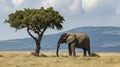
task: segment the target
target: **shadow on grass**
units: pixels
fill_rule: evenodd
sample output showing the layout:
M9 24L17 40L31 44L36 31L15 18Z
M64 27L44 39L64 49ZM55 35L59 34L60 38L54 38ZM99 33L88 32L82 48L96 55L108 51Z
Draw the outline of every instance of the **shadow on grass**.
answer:
M47 57L45 58L50 57L59 57L57 58L61 57L65 58L72 57L100 57L98 54L94 53L93 53L89 56L79 56L81 55L74 56L62 55L57 56L55 55L48 55L41 53L40 52L39 56L34 55L34 53L31 53L31 55L38 57Z
M0 57L3 57L1 54Z
M92 53L90 57L100 57L98 54L94 53Z
M44 54L40 54L40 57L50 57Z

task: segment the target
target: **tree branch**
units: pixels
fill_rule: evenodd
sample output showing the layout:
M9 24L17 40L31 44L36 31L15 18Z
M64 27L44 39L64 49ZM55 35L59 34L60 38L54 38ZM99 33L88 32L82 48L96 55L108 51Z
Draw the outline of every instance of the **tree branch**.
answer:
M41 33L42 34L38 34L38 40L40 41L41 40L43 35L47 28L46 26Z
M29 28L30 27L27 27L27 31L30 36L36 41L37 39L30 33Z

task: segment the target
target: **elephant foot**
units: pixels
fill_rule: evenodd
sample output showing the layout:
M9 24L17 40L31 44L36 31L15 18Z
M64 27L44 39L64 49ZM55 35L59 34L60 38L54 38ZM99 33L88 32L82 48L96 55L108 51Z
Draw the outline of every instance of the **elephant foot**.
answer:
M39 53L32 52L31 55L36 56L38 57L39 55Z
M76 57L76 55L71 55L74 57Z

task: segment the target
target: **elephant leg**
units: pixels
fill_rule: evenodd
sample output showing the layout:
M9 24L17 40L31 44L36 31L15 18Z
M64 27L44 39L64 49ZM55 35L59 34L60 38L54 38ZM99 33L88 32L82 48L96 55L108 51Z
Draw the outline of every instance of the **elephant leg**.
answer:
M83 48L84 53L83 56L86 56L86 49Z
M73 43L72 45L71 43L72 55L72 56L76 56L75 47L75 43Z
M72 56L71 45L69 44L68 46L69 56Z
M91 53L90 49L87 50L90 57Z

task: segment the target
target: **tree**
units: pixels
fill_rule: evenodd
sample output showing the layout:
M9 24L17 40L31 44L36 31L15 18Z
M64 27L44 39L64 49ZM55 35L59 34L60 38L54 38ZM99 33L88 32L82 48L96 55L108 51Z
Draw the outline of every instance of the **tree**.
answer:
M5 20L5 22L10 24L11 27L16 29L17 30L23 29L23 28L27 29L28 34L34 39L36 43L36 47L34 55L37 56L39 56L39 54L41 46L40 47L41 40L45 31L49 28L55 29L56 28L57 30L61 30L63 28L62 24L64 20L63 16L60 15L58 11L56 11L51 7L50 7L46 9L43 7L39 8L41 9L31 9L27 8L26 10L26 8L23 10L16 10L16 12L14 13L9 14L8 19ZM34 35L37 34L37 36Z

